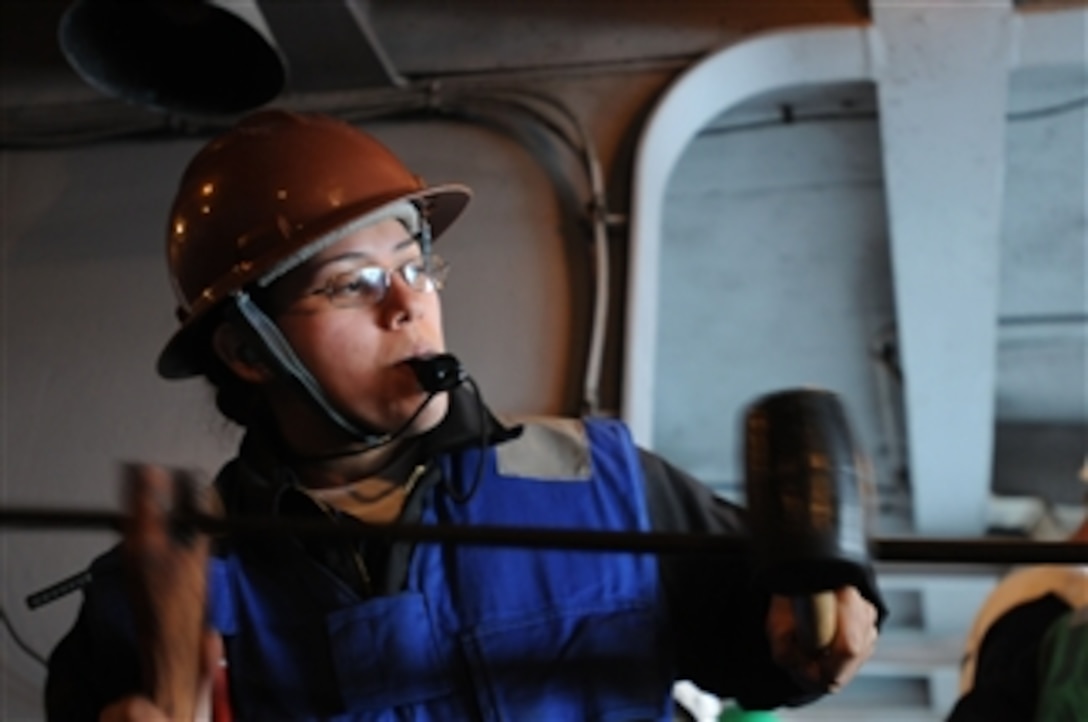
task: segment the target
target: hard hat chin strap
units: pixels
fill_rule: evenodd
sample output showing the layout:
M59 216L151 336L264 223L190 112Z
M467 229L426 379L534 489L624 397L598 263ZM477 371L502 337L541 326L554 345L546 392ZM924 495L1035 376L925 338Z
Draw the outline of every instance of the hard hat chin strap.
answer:
M228 318L236 323L264 348L265 354L277 370L296 382L307 398L331 421L351 438L364 444L367 450L388 444L403 434L436 394L447 389L425 389L429 393L412 416L395 431L385 432L357 423L340 412L326 396L321 386L298 357L276 324L259 306L244 288L232 293L226 304ZM366 218L367 224L386 217L398 218L414 234L425 256L430 254L433 240L430 223L413 205L406 202L384 208ZM281 264L275 274L262 278L259 285L266 286L306 258L300 255L292 259L291 264ZM326 245L341 236L331 236L324 241ZM460 383L461 378L458 374L456 382Z
M306 395L328 419L351 437L371 447L376 447L392 441L393 434L362 427L340 413L326 396L320 385L297 356L287 340L274 323L245 290L234 292L227 306L229 316L250 331L263 346L268 356L278 369L296 382Z

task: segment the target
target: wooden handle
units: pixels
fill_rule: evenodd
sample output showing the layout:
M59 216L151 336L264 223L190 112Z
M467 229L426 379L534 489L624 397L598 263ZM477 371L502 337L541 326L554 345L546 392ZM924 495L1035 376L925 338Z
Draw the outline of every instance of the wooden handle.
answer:
M834 591L826 591L806 596L793 597L794 609L798 619L798 632L802 644L808 652L817 653L829 647L837 632L837 599Z

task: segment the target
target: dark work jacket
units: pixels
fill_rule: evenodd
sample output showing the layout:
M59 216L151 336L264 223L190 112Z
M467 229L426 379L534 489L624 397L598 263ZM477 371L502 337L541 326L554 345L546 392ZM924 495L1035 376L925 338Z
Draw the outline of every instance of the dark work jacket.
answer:
M238 719L666 719L668 684L682 677L751 708L803 703L813 699L771 661L763 629L767 600L745 559L692 555L654 557L576 552L480 549L288 537L274 540L226 539L212 567L211 622L225 634ZM588 438L578 422L554 421L507 428L487 415L484 427L459 420L472 409L461 402L424 442L430 469L409 499L402 516L410 521L745 534L741 513L659 459L633 448L622 425L591 423ZM50 720L92 720L109 701L140 689L138 659L116 552L98 559L78 622L52 654L46 694ZM328 518L329 523L350 526L355 520L318 508L261 440L251 437L215 482L228 514ZM496 444L479 462L480 439ZM403 716L381 717L376 709L398 709Z

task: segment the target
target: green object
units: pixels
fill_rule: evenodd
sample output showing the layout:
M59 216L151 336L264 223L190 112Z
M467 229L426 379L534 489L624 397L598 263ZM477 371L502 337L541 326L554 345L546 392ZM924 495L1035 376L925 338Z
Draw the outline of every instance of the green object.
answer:
M1038 707L1035 719L1044 722L1085 719L1084 715L1088 707L1088 606L1068 612L1052 624L1044 638L1040 651L1040 686Z
M732 705L723 710L718 718L718 722L779 722L779 717L772 712L764 711L747 711L735 705Z

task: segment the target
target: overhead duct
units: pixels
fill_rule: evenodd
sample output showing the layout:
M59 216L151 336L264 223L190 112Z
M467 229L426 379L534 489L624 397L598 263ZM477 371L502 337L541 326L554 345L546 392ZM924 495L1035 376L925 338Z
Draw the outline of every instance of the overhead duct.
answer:
M304 2L285 0L77 0L63 13L58 32L60 46L69 63L86 82L105 94L156 110L185 115L211 116L240 114L271 102L284 92L301 93L404 85L404 79L396 73L376 39L363 0Z
M255 0L289 67L289 82L292 92L299 93L357 89L398 87L406 84L405 79L396 71L380 43L371 23L368 0L323 0L319 2L299 2L295 0Z
M204 0L77 0L63 13L58 32L60 46L69 63L86 82L106 94L152 109L185 114L214 115L239 113L263 105L277 96L284 88L286 76L285 64L275 46L254 26L236 14Z

